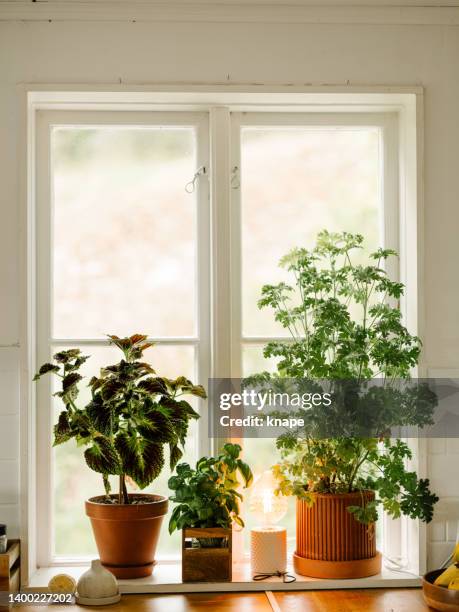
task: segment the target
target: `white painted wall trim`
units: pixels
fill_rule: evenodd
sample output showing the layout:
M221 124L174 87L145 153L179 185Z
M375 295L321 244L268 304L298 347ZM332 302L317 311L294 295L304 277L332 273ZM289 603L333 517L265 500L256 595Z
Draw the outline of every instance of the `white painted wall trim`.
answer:
M18 84L19 96L25 97L31 110L125 110L129 111L150 110L209 111L209 107L230 106L233 112L255 111L314 112L400 112L413 104L413 95L420 99L423 95L423 87L418 85L393 86L389 85L372 86L346 83L252 83L219 82L209 83L183 82L131 83L118 81L114 83L91 85L86 83L52 84Z
M35 370L36 341L35 334L35 277L34 264L35 242L35 166L34 162L35 140L35 110L29 105L28 96L20 92L18 101L22 119L19 123L18 163L20 180L18 192L20 201L18 206L21 231L20 236L20 353L20 526L20 536L22 545L21 556L21 575L24 582L36 567L36 422L36 400L32 385L32 374Z
M231 1L213 2L209 0L172 2L143 1L91 0L39 0L35 3L28 0L0 0L0 21L94 21L117 22L195 22L314 24L344 24L452 25L459 25L459 2L455 0L443 0L435 6L432 0L370 0L363 2L348 0L326 0L321 3L313 0L271 2L267 0Z
M211 5L226 6L239 6L243 4L250 6L273 6L286 7L293 6L316 7L320 6L341 7L411 7L430 7L434 6L438 8L459 6L459 0L246 0L242 4L241 0L167 0L167 4L174 6L207 6ZM115 4L119 6L162 6L166 5L166 0L0 0L0 4L13 4L24 5L32 3L43 4L81 6L93 5L104 7Z

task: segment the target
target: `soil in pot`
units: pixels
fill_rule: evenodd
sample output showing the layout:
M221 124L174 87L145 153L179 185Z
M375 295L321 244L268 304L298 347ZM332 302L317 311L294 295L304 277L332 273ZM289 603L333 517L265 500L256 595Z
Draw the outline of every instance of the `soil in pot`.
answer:
M105 496L93 497L86 501L86 514L90 519L100 557L101 563L118 578L138 578L147 576L152 573L155 562L155 554L163 519L168 509L168 499L158 495L138 495L132 494L128 496L133 503L127 504L108 503ZM116 495L110 498L116 501Z
M374 492L368 491L343 494L316 494L315 502L311 507L303 500L297 500L296 534L297 544L294 560L294 567L297 574L320 578L340 579L365 577L381 573L381 556L376 549L376 539L374 525L369 526L358 522L346 507L360 505L374 499Z

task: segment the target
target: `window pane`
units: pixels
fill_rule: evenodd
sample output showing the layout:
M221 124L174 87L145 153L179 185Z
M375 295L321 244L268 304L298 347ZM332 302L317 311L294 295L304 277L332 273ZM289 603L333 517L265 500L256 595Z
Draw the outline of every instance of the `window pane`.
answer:
M319 230L359 232L365 235L366 249L360 256L361 260L380 245L381 187L380 132L378 128L262 128L248 127L241 130L242 297L243 319L243 335L254 336L289 335L275 320L270 309L259 311L257 305L263 284L273 284L282 280L291 283L289 275L278 267L279 259L294 247L312 247ZM243 439L244 457L257 476L270 467L280 458L273 439ZM242 370L244 376L267 370L275 372L275 360L263 358L263 345L242 344ZM290 498L287 516L280 522L288 529L288 545L291 552L295 546L295 499ZM246 510L244 517L247 527L244 536L247 551L249 545L250 528L254 525L254 519ZM376 535L380 540L380 522Z
M83 456L84 448L77 447L73 440L54 449L54 552L56 556L92 556L97 553L89 521L85 514L84 503L87 498L105 493L101 476L87 467ZM154 347L145 353L146 359L161 375L172 377L183 375L193 380L195 376L195 348L190 346L163 346ZM91 356L82 369L82 374L90 378L93 374L97 374L101 366L118 363L121 353L115 347L89 347L83 352ZM173 555L178 556L180 549L180 534L169 535L167 529L168 515L164 521L157 553L158 557ZM198 459L198 428L196 422L192 422L183 461L194 462ZM166 467L160 477L143 491L169 496L167 482L171 471ZM89 400L89 390L82 385L78 406ZM56 418L62 409L62 405L56 398L54 409ZM112 478L112 490L117 491L116 478ZM189 399L190 403L198 410L197 403ZM56 352L65 347L54 347ZM132 487L128 487L131 492L135 492Z
M100 337L109 332L122 336L132 333L132 320L136 328L152 336L192 336L196 330L195 304L196 292L196 199L194 194L187 194L184 189L196 170L196 141L194 128L122 127L55 127L51 135L53 204L53 336L57 338Z
M276 359L272 358L266 359L263 354L263 345L249 345L245 344L242 348L242 371L247 375L259 373L265 371L272 372L276 372Z
M241 129L241 178L243 335L287 335L286 331L274 321L272 312L267 309L259 312L257 304L263 284L273 284L289 277L277 267L279 259L295 246L311 247L319 230L360 232L364 234L367 247L372 250L379 246L380 188L380 133L378 128L261 128L250 127Z

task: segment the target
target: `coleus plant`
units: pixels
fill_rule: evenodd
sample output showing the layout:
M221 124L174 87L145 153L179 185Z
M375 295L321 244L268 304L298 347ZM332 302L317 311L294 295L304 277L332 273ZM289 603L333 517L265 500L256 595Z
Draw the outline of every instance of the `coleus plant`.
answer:
M33 380L38 380L44 375L50 373L55 375L61 380L61 389L54 394L62 400L64 407L54 428L54 445L60 445L74 438L79 445L87 446L84 456L88 467L101 474L107 496L111 490L109 476L119 476L118 502L128 504L131 500L127 492L126 477L130 477L142 490L160 475L165 463L164 445L168 445L170 466L172 470L181 458L190 420L199 418L198 414L182 396L189 395L206 398L206 393L202 385L195 385L185 377L181 376L173 380L156 374L151 365L143 360L143 352L153 345L145 335L137 334L124 338L113 335L108 336L110 342L121 350L123 357L118 363L101 368L99 376L93 376L89 382L91 399L85 406L78 406L79 387L83 379L79 371L88 358L78 349L60 351L54 355L53 362L42 365Z
M389 438L390 427L407 425L421 427L432 422L432 412L437 400L435 395L423 385L418 385L401 395L390 389L399 380L409 380L411 369L418 363L421 347L420 339L409 332L403 324L399 303L404 291L404 284L390 280L383 262L397 254L393 250L379 249L370 255L370 261L365 265L353 263L353 252L362 248L363 236L356 234L321 231L314 249L296 248L279 262L292 276L294 281L291 285L284 282L263 286L258 308L272 308L275 312L275 318L291 335L290 341L272 341L264 347L264 357L277 360L277 373L264 372L246 379L245 385L276 385L287 379L306 382L325 380L332 387L350 381L365 389L365 382L377 377L387 391L386 395L401 398L392 410L383 410L378 413L378 433L372 437L340 434L336 437L317 436L317 431L330 431L329 421L338 421L340 414L330 420L331 410L300 410L299 414L309 425L313 420L314 428L300 432L287 431L276 440L283 459L274 468L282 494L292 494L313 504L315 493L343 493L370 489L376 492L375 500L364 505L349 507L359 521L370 524L377 519L380 504L389 515L397 518L401 513L429 522L432 518L434 505L439 499L429 488L429 480L417 478L416 473L407 469L406 462L412 457L407 443ZM367 406L373 406L372 388L367 395ZM353 399L350 403L350 415L357 405Z

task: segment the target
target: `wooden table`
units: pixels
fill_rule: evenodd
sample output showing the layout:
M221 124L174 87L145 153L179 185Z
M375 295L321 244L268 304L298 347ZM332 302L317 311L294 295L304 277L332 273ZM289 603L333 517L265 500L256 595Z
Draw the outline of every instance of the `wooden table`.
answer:
M431 610L424 602L421 589L366 589L365 590L300 592L296 593L289 592L275 593L276 601L279 607L276 612L320 612L324 611L335 612L427 612Z
M90 607L49 605L51 612L66 612L77 609L82 611L135 612L271 612L429 612L430 608L424 604L421 589L368 589L355 591L347 590L313 591L242 593L205 593L166 595L124 595L120 603L105 607ZM13 610L24 610L24 612L43 612L48 606L30 606L13 607Z

